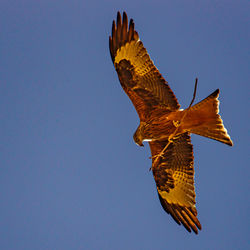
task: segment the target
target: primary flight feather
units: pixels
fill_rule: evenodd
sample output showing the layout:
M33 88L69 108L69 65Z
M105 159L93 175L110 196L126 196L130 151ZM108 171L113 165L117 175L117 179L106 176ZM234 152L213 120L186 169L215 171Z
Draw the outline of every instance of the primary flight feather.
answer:
M218 110L219 103L218 99L219 93L218 89L202 101L191 107L191 106L184 110L180 110L180 106L174 94L167 83L153 63L139 38L138 34L134 28L134 23L132 19L128 22L127 14L124 11L122 19L119 11L117 14L117 22L113 21L112 28L112 33L109 39L110 54L119 78L122 87L131 100L140 118L140 124L133 137L136 144L143 147L143 141L148 141L150 146L152 157L152 170L161 204L165 211L170 214L177 223L182 225L191 233L191 229L197 234L199 228L201 231L201 225L197 217L197 211L195 205L194 173L193 160L193 146L190 139L190 132L219 141L232 146L232 142L224 126Z

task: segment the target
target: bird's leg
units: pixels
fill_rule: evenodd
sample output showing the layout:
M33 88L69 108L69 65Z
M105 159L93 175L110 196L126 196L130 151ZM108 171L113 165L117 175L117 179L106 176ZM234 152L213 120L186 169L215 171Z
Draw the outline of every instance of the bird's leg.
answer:
M172 135L169 136L167 145L166 145L160 153L150 158L155 159L152 164L152 166L149 170L149 171L152 170L153 167L156 166L160 158L163 157L164 154L171 142L172 144L173 140L172 140L174 136L175 136L179 126L180 126L180 123Z
M168 137L168 142L167 144L159 154L155 155L152 157L149 158L153 159L157 157L162 157L164 154L167 148L170 144L171 143L173 142L173 139L177 132L182 120L181 118L181 121L173 121L173 123L176 128L174 132ZM185 115L184 113L184 115L183 118Z
M172 141L169 137L168 139L168 143L167 144L162 151L158 154L153 156L152 159L154 159L153 164L152 162L152 167L150 168L152 168L156 165L157 165L158 162L161 157L163 157L164 154L167 148L170 144Z
M173 123L176 128L174 132L169 136L167 145L166 145L160 153L152 157L152 159L155 159L150 170L157 164L159 159L163 156L168 147L173 141L172 139L174 138L177 132L179 127L184 119L186 115L188 110L189 110L193 103L195 99L197 86L198 80L198 78L196 78L195 82L195 86L192 100L189 106L184 113L180 121L173 121Z
M182 122L187 114L187 112L184 112L184 113L181 119L180 120L180 121L177 120L176 122L174 119L173 123L176 128L174 132L169 136L167 145L164 148L161 152L160 154L156 155L156 157L162 157L166 150L170 144L171 143L174 141L172 140L176 134ZM189 106L186 110L187 111L189 110L193 103L195 99L197 87L198 79L197 77L195 80L195 86L192 100Z

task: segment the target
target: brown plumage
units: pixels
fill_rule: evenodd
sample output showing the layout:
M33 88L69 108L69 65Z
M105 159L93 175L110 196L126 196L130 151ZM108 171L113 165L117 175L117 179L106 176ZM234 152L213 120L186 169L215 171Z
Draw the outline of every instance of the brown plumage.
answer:
M140 118L140 124L134 135L134 139L137 145L143 146L143 141L149 141L152 157L152 170L161 204L166 212L169 213L178 224L182 224L190 233L192 229L196 234L201 229L201 225L197 217L197 211L195 205L194 173L193 160L193 148L190 138L190 132L219 141L232 146L232 142L224 126L221 118L219 114L219 103L218 99L219 93L218 89L205 99L195 105L184 110L180 110L180 106L174 94L167 83L153 63L139 38L138 34L135 30L133 20L131 19L128 26L128 19L125 11L122 18L118 11L117 18L117 22L113 21L112 30L112 34L109 38L109 43L110 53L122 87L131 100Z

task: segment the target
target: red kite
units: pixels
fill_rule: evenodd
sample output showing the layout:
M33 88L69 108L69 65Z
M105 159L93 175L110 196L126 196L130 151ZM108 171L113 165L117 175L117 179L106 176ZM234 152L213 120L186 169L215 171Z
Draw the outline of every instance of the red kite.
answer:
M128 18L124 11L122 20L120 13L118 11L117 18L117 22L113 21L112 30L112 34L109 38L109 43L110 53L122 87L131 100L140 118L140 124L133 137L136 144L143 147L143 141L148 141L150 146L152 157L152 170L161 204L165 211L170 214L175 221L180 225L181 224L191 233L191 229L197 234L199 228L201 231L201 225L197 217L197 211L195 205L195 200L193 156L193 145L191 144L190 135L192 133L207 137L221 142L231 146L233 145L229 135L224 127L223 122L219 114L219 88L205 99L191 107L194 97L188 109L182 110L174 94L167 83L153 63L139 38L138 34L135 30L133 20L131 19L128 27Z

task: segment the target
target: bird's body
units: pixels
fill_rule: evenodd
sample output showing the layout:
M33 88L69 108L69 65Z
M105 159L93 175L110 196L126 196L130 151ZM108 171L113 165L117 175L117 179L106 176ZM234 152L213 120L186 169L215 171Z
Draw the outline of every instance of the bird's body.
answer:
M197 211L195 205L194 174L193 161L193 148L190 138L190 134L193 133L213 139L232 146L232 142L224 127L223 122L219 114L219 103L218 99L219 93L218 89L206 98L195 105L182 110L174 94L167 83L153 63L139 38L138 34L134 29L134 24L132 18L128 27L127 13L123 12L123 21L118 11L116 24L113 20L112 33L109 39L110 54L119 78L121 85L135 107L140 119L140 123L133 137L136 144L143 147L143 141L148 141L150 146L152 157L152 170L155 180L160 201L165 211L170 214L178 224L183 224L186 229L191 233L191 228L196 234L201 229L201 225L197 217Z
M148 141L165 140L172 134L173 134L176 128L175 124L175 120L170 120L169 117L170 112L166 110L161 110L157 109L159 110L153 110L151 114L146 121L141 121L139 126L134 134L134 139L137 144L141 146L143 141Z

